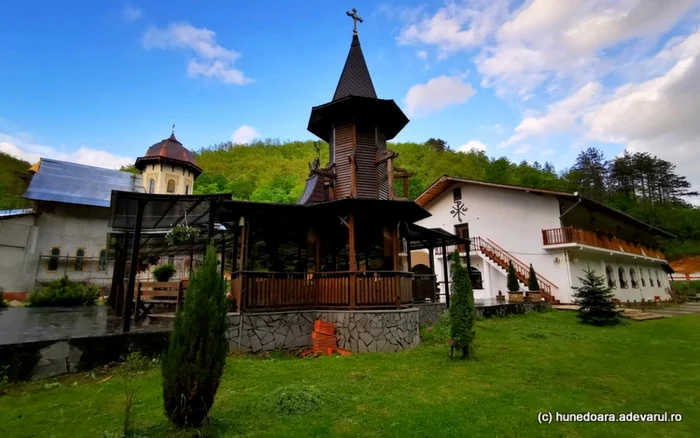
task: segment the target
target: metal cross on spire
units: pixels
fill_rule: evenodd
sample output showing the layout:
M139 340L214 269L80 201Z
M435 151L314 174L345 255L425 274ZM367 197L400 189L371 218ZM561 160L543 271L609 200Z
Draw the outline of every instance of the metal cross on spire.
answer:
M353 19L354 28L353 31L353 35L358 35L357 26L357 24L358 20L361 24L363 21L363 19L357 15L357 9L353 7L352 11L347 11L345 14Z
M175 123L173 123L172 126L172 132L171 132L174 136Z

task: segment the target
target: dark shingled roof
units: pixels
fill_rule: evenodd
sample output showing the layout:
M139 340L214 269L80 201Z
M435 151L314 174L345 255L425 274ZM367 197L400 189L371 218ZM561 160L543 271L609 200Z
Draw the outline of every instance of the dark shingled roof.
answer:
M167 139L165 139L153 145L149 148L144 156L137 159L135 165L137 169L142 170L148 164L159 162L175 161L175 164L183 165L194 172L198 176L202 171L197 165L193 153L184 147L175 137L174 133Z
M334 95L333 101L349 96L357 96L375 98L377 97L360 45L359 39L357 35L353 35L353 37L349 53Z

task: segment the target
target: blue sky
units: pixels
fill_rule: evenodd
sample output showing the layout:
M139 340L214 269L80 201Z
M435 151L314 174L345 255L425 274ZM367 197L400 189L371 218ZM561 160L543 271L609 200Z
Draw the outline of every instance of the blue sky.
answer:
M444 138L454 149L485 148L488 156L553 163L559 169L569 165L582 148L593 144L612 156L626 150L652 152L677 164L681 172L700 185L700 129L697 125L700 39L698 31L698 1L590 0L503 0L375 2L279 1L36 1L29 0L2 5L0 23L0 150L31 160L41 155L112 168L131 161L168 134L174 121L178 138L191 150L233 139L244 143L254 137L302 140L313 138L305 129L311 107L330 101L349 47L353 24L344 11L355 6L365 22L358 26L363 49L378 96L395 99L412 120L396 140L424 141L430 137Z

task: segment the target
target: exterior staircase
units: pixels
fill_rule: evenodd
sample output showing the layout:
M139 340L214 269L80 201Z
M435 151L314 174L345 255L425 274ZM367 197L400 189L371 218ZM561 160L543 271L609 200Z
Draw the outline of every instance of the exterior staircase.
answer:
M509 262L513 264L515 270L516 276L521 283L527 286L529 275L529 266L509 253L489 239L474 236L471 240L471 249L480 253L489 260L507 272L508 268ZM553 291L558 289L556 285L538 273L536 275L542 291L543 296L546 300L556 304L560 302L553 297Z

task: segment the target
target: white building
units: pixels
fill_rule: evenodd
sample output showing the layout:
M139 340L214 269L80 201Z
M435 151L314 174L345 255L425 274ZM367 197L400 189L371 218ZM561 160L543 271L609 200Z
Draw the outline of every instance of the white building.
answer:
M541 288L563 303L573 302L573 295L587 269L593 270L599 275L604 275L619 301L664 300L669 298L669 284L667 273L671 271L657 243L657 237L674 237L667 233L640 221L628 215L576 194L491 183L443 176L420 195L415 201L433 215L417 224L429 228L440 228L472 240L470 256L472 282L476 299L494 299L500 291L506 296L507 265L510 260L522 273L521 290L527 290L526 271L531 263L537 273ZM440 266L443 257L441 251L435 251L436 266ZM445 282L441 270L436 268L439 284Z
M112 190L166 194L191 194L195 178L203 171L196 165L193 154L172 135L150 147L144 156L136 160L135 167L141 171L141 175L120 171L43 158L29 170L33 175L24 197L35 202L32 210L8 211L0 214L0 284L10 298L20 298L39 285L66 275L71 279L106 287L111 284L113 260L107 257L107 239ZM177 257L161 261L176 262L180 274L185 274L190 262Z

